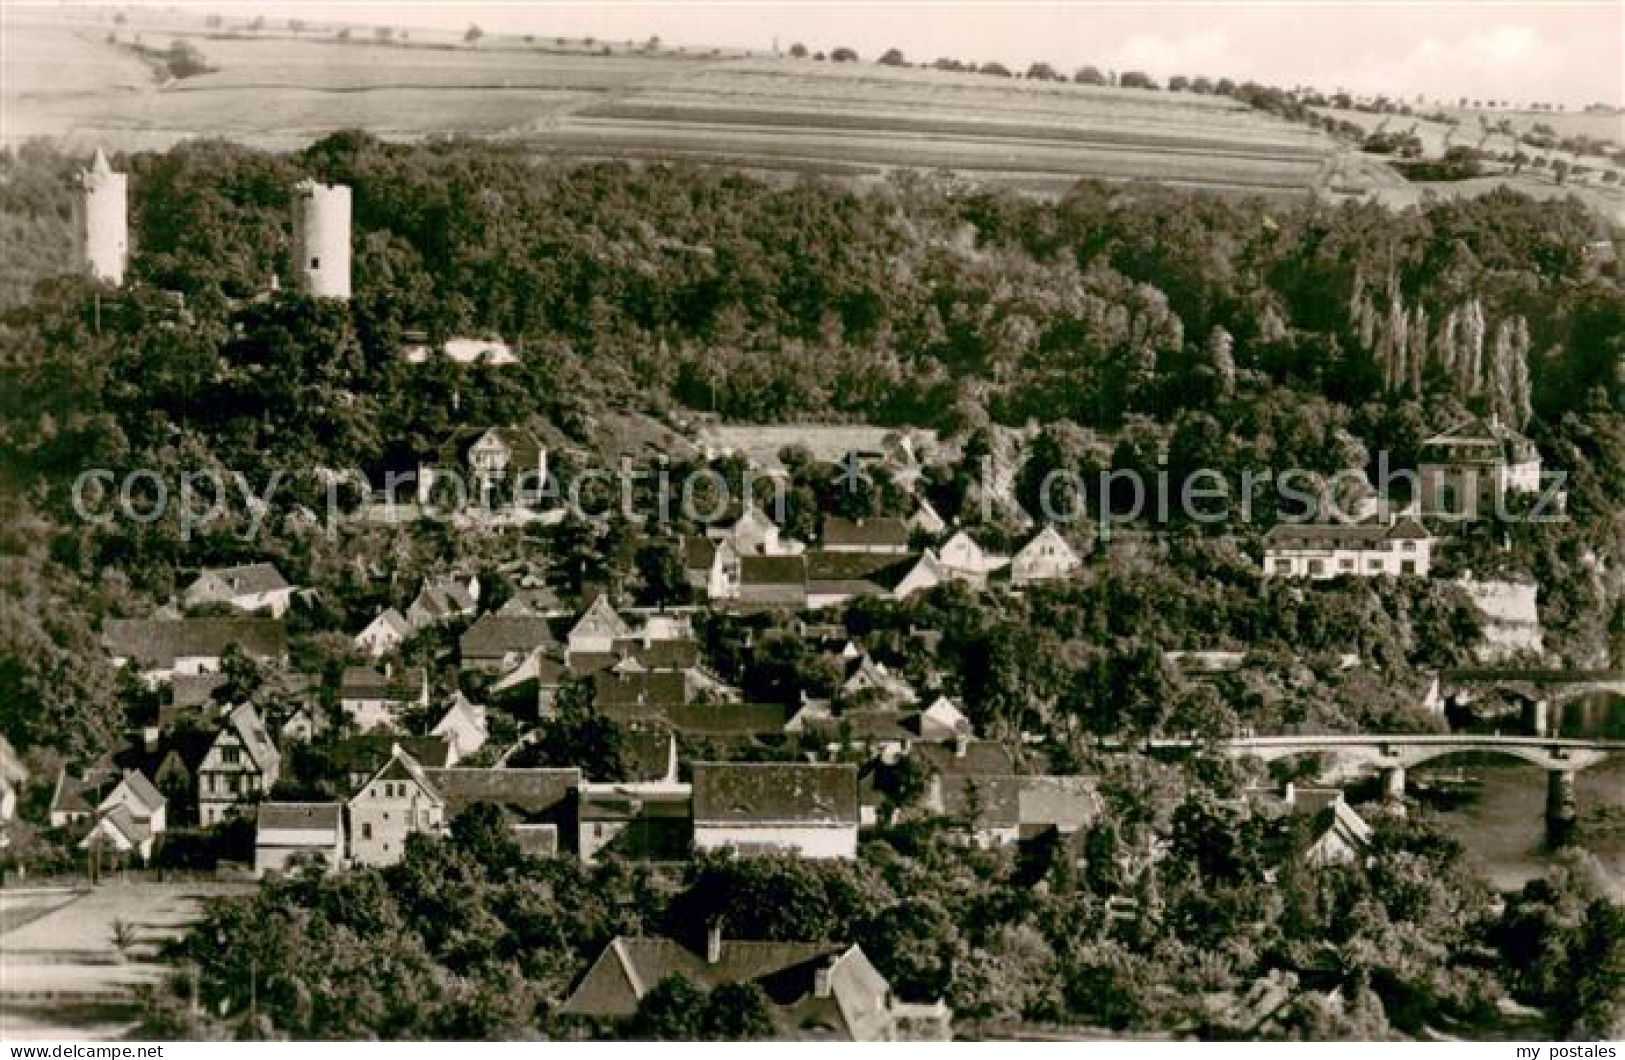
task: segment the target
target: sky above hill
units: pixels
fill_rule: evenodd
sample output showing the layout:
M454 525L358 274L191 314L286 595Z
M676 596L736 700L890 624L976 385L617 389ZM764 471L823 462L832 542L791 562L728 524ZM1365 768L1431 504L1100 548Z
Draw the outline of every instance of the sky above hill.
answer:
M490 31L641 40L656 34L669 44L740 46L763 50L800 41L817 50L849 45L868 58L896 46L911 60L928 61L943 56L1021 66L1040 59L1069 71L1085 63L1116 70L1140 69L1162 78L1175 74L1219 76L1413 98L1563 102L1572 108L1596 101L1625 105L1625 3L1620 0L1363 0L1255 0L1245 3L1198 0L980 0L794 0L783 2L660 0L439 0L433 3L330 3L291 0L198 2L203 9L279 15L298 9L309 18L460 29L473 22Z

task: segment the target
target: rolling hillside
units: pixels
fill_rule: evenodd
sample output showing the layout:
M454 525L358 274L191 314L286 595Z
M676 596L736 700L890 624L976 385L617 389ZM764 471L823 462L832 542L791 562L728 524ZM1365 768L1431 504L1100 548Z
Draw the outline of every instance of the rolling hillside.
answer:
M940 168L1043 192L1059 192L1080 177L1159 180L1187 186L1289 193L1353 181L1349 191L1397 180L1380 166L1339 164L1339 147L1319 132L1268 117L1226 97L1107 88L943 72L628 44L491 36L470 44L454 34L351 29L343 39L336 27L207 26L196 16L134 11L116 25L111 13L7 9L10 65L4 86L4 143L49 136L72 147L159 148L194 136L221 136L268 148L293 148L334 130L359 126L386 138L413 139L464 132L523 144L548 157L718 160L749 169L873 177L895 167ZM157 57L177 40L195 47L211 71L173 80Z

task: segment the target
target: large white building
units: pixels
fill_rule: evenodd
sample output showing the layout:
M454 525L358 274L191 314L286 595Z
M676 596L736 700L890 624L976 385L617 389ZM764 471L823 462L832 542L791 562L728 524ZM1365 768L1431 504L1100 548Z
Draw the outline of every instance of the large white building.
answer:
M1432 535L1417 520L1405 518L1393 522L1341 523L1282 523L1272 528L1265 536L1264 574L1268 575L1325 579L1343 575L1367 577L1388 576L1428 576L1431 566Z
M859 824L859 811L856 766L847 764L767 763L711 763L695 763L692 768L694 847L700 851L727 848L745 856L772 853L791 853L810 858L856 859Z
M127 175L113 171L103 151L98 149L89 170L81 171L79 193L75 201L75 234L79 265L92 278L115 285L123 284L129 252L127 209Z
M343 185L325 185L306 179L296 186L294 233L294 268L300 291L309 297L348 300L351 294L351 189Z

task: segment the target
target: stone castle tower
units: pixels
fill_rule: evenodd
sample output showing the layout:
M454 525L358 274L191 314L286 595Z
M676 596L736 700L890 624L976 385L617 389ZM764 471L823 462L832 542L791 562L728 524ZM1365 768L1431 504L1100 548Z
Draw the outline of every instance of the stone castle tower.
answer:
M343 185L325 185L306 179L296 186L294 230L294 269L300 291L310 297L348 300L351 293L351 256L350 235L351 213L351 189Z
M98 148L90 168L79 174L79 193L75 200L75 229L78 268L94 278L117 286L123 283L129 251L127 208L127 175L113 171L102 150Z

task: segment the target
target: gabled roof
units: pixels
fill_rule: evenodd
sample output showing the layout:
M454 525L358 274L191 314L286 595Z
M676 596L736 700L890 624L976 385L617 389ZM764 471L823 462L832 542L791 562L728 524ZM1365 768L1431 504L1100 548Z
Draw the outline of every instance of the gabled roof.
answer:
M361 793L372 784L381 780L391 781L396 780L410 781L416 785L426 798L443 805L446 801L437 786L431 782L425 769L413 755L396 743L391 748L389 757L360 788L350 801L354 803L362 797Z
M80 843L81 848L88 848L95 844L99 838L105 837L112 840L121 849L127 850L138 847L151 838L152 832L149 824L136 818L126 806L120 804L99 815L91 830Z
M399 702L414 702L423 696L427 672L421 668L408 668L386 672L368 667L346 667L342 673L339 694L341 699L387 700Z
M381 611L362 633L377 626L390 630L403 640L411 636L413 631L411 625L403 615L393 606Z
M768 585L803 586L807 580L807 563L804 555L784 556L741 556L740 561L740 585Z
M826 517L823 523L823 541L826 549L863 547L906 548L909 541L909 530L905 521L898 518L886 517L852 520L835 517Z
M1340 522L1324 523L1287 522L1276 524L1264 536L1266 547L1283 548L1342 545L1353 548L1369 547L1392 540L1429 540L1433 536L1413 518L1403 518L1391 523L1379 522L1345 523Z
M1064 556L1079 560L1077 552L1065 538L1052 525L1046 525L1015 554L1014 562L1022 562L1026 560L1037 558L1039 551L1046 546L1060 550Z
M162 668L170 666L181 657L219 657L230 646L235 644L248 654L262 658L280 657L286 653L286 636L282 621L266 618L227 618L139 619L109 619L104 623L103 642L112 656L134 660L137 664Z
M777 735L783 732L788 716L787 708L778 704L750 703L694 703L667 708L663 715L676 731L688 736L721 738Z
M921 744L914 747L910 753L921 757L934 771L944 775L1008 775L1016 773L1014 757L1002 743L990 740L969 740L964 742L963 751L951 744Z
M615 610L606 596L601 595L594 599L567 634L572 638L579 636L608 637L612 639L623 639L632 637L632 629Z
M116 795L119 788L127 789L147 812L149 816L165 806L167 800L140 770L125 770L118 786L102 800L101 806L106 807L107 803Z
M517 616L546 617L560 608L560 601L556 591L545 586L519 588L495 613L504 616Z
M439 576L426 581L409 609L421 609L436 621L456 616L470 614L477 610L477 600L467 580L457 576Z
M555 809L568 800L581 783L581 771L575 768L449 768L423 770L425 775L444 800L448 814L452 816L477 803L497 804L526 818Z
M628 672L613 670L602 670L593 675L594 689L594 706L600 709L635 706L659 709L685 704L689 698L689 685L686 673L681 670L637 670Z
M49 810L50 814L65 813L90 815L95 812L95 807L89 798L96 794L96 785L82 778L72 775L65 764L59 771Z
M1057 828L1064 833L1075 832L1093 823L1103 813L1095 778L1083 776L1023 776L1019 778L1019 819L1023 829Z
M262 772L267 771L273 765L280 762L280 754L271 739L258 713L252 704L244 703L231 711L227 718L226 728L233 732L247 754Z
M198 578L186 592L195 591L206 579L212 578L218 581L229 591L235 595L253 595L290 589L289 585L275 566L270 563L260 562L221 568L207 568L201 571Z
M610 942L561 1009L562 1014L593 1017L623 1017L633 1015L641 998L668 976L676 975L706 990L727 983L751 982L782 974L799 966L824 963L844 948L828 943L746 942L723 939L716 962L712 963L679 942L666 938L621 936Z
M857 768L849 764L765 763L708 763L692 765L695 824L858 824Z
M282 831L304 831L336 835L342 828L343 804L338 802L324 803L294 802L262 802L257 808L257 828L261 831L273 830Z
M988 774L981 775L953 774L941 776L941 813L954 817L972 817L972 827L990 829L1016 829L1020 823L1020 804L1021 776Z
M461 654L466 659L500 659L512 653L525 654L554 642L547 618L537 617L487 614L480 617L462 635L459 642Z

